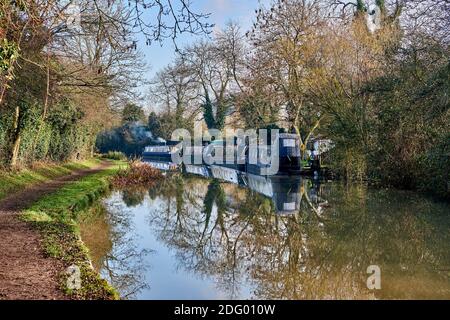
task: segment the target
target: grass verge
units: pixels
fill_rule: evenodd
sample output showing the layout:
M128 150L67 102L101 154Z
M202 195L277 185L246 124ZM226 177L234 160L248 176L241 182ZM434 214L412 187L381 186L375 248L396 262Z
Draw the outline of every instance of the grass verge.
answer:
M77 266L80 270L81 280L81 289L75 290L69 289L67 285L69 274L61 274L60 281L61 287L72 299L118 299L119 295L105 280L101 279L97 272L93 269L89 257L89 252L81 240L78 224L78 217L86 213L85 211L98 199L110 190L110 177L114 175L125 166L125 162L115 161L113 165L102 171L82 178L63 187L56 192L42 198L22 214L23 219L39 229L43 237L43 243L45 252L48 256L61 260L66 268L73 265Z
M76 162L71 162L57 165L53 164L42 164L30 169L25 169L18 171L0 171L0 200L4 198L9 194L20 191L34 184L45 182L71 173L78 170L87 169L97 166L101 161L98 159L91 159L86 161Z

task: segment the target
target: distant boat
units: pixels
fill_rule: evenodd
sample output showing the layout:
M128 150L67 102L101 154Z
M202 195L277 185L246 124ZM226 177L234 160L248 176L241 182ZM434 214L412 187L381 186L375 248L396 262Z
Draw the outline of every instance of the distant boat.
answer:
M142 154L144 159L149 159L167 161L171 160L173 154L178 153L182 151L182 143L179 141L168 141L154 145L145 147L143 154Z

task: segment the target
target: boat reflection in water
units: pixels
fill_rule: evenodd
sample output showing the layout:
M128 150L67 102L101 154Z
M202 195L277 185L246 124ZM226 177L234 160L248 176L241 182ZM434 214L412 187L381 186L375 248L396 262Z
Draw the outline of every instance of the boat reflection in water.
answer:
M449 205L415 193L396 190L372 189L360 184L346 185L336 182L320 182L309 179L263 177L220 168L187 165L183 170L186 174L170 174L149 190L125 190L113 192L104 202L108 211L104 216L91 223L82 231L83 239L93 254L93 264L100 272L124 297L143 299L408 299L450 298L450 252L448 248L450 237ZM367 286L367 268L372 265L380 266L381 273L381 290L370 290Z
M320 182L300 177L274 176L262 176L244 172L230 168L221 166L187 165L183 168L185 173L192 174L208 178L214 178L219 180L236 184L254 191L271 199L273 203L275 210L278 214L294 214L299 212L302 199L308 203L316 212L320 213L328 202L318 195L318 189Z
M177 164L171 162L159 161L145 161L145 163L156 169L164 171L175 171L179 170L180 166Z

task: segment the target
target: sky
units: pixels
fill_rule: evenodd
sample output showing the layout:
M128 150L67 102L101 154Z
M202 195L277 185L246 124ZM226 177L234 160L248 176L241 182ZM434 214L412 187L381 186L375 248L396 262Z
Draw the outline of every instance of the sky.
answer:
M237 22L241 27L243 32L251 28L255 14L255 9L259 8L260 4L269 3L269 0L192 0L192 7L195 12L207 13L211 14L207 23L215 24L215 28L222 28L230 21ZM154 43L150 46L145 46L145 37L139 36L138 47L145 56L145 60L150 67L145 77L147 79L152 79L157 72L172 61L175 56L175 48L171 39L167 39L162 46L158 43ZM177 38L177 44L179 48L202 37L188 34L183 34Z

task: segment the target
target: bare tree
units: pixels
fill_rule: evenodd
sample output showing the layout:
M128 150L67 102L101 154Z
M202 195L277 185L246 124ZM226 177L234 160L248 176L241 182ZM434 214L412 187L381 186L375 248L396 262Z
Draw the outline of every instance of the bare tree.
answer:
M20 1L1 1L0 6L0 43L1 47L0 104L3 113L15 114L10 140L11 163L15 163L20 145L20 124L22 111L16 107L13 111L4 102L9 99L15 106L14 99L21 97L23 89L16 86L15 76L26 74L27 68L34 68L36 73L44 73L46 84L35 93L36 97L43 97L42 119L46 119L53 100L58 100L58 96L65 95L75 98L79 95L97 95L108 105L134 96L134 88L141 84L143 68L142 59L137 50L136 33L144 34L148 44L170 38L174 40L182 32L201 33L208 33L211 25L206 22L207 14L199 14L192 11L189 1L181 0L96 0L83 2L72 0L62 1L22 0Z
M221 129L225 126L225 118L233 105L234 94L242 90L242 86L240 77L243 64L243 52L244 48L243 39L238 26L233 23L229 23L224 30L218 32L211 41L201 41L193 45L182 50L182 55L196 75L197 79L203 90L205 115L210 114L210 121L206 120L209 127L213 127Z
M413 38L417 37L421 39L420 33L425 34L429 37L433 38L436 42L448 45L450 42L450 0L406 0L404 7L404 22L406 34Z
M256 11L257 15L253 28L247 35L253 46L253 53L248 64L253 74L257 75L258 86L264 83L263 87L270 92L278 96L277 105L279 116L290 129L298 134L300 138L302 150L306 150L306 145L313 132L317 129L322 118L319 107L309 95L307 80L312 70L322 63L320 52L320 41L323 36L323 31L326 27L326 22L319 1L291 0L284 1L274 1L268 9L262 8ZM257 86L249 84L250 88Z
M151 84L150 92L151 98L158 106L159 112L165 114L173 119L174 129L183 127L185 124L193 122L197 116L200 110L200 103L199 99L200 89L199 84L193 71L182 57L177 57L173 64L167 66L158 72Z
M112 91L130 87L123 85L129 83L135 84L140 77L138 73L132 71L139 70L139 56L131 52L138 47L134 35L139 32L145 35L148 44L170 38L174 40L181 33L186 32L195 33L208 33L211 26L205 20L209 15L192 12L189 1L157 0L96 0L83 2L74 0L58 1L25 0L16 3L2 2L1 16L6 18L2 23L2 41L6 40L18 47L18 57L47 69L48 64L30 59L26 53L27 47L40 45L43 54L61 59L77 65L61 75L63 86L92 87L112 86ZM13 62L6 72L9 76L2 75L2 98L7 86L6 79L12 77ZM36 35L40 35L39 43L36 42ZM92 69L86 73L85 67Z

